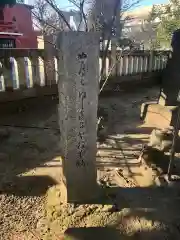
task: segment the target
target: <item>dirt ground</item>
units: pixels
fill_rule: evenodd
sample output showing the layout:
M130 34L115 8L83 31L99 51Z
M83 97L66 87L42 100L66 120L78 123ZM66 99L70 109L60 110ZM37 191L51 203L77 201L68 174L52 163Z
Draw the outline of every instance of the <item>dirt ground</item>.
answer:
M100 102L107 110L109 115L108 130L108 136L105 143L97 143L98 147L97 158L98 180L104 188L101 201L90 205L75 205L69 204L65 206L60 203L60 193L59 184L60 180L61 160L59 148L59 137L57 109L57 99L48 98L26 102L23 106L14 108L14 104L0 105L1 114L0 127L0 239L4 240L21 239L27 240L32 239L41 239L45 240L66 239L86 240L93 239L180 239L180 189L176 187L158 186L155 181L157 174L152 168L140 164L138 157L142 147L148 140L152 127L143 125L139 119L141 102L157 99L159 89L143 89L131 93L119 93L119 96L103 98Z

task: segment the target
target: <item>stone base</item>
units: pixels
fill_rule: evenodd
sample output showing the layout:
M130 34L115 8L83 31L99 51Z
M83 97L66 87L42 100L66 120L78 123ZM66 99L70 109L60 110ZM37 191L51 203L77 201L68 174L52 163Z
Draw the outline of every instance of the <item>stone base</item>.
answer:
M141 119L146 123L155 127L160 128L158 129L169 128L170 126L174 126L177 114L177 106L163 106L154 102L146 102L141 105Z
M167 102L166 104L167 100L166 102L166 97L162 92L161 95L160 95L158 103L163 106L166 106Z
M60 203L64 204L68 203L67 188L66 186L62 181L59 186L60 192Z
M174 85L173 89L171 86L166 86L166 89L161 90L161 91L158 101L159 104L165 106L174 106L178 104L177 99L179 89L178 85L180 84L178 83L179 84L175 87Z
M88 192L88 188L83 194L83 192L75 193L74 191L70 191L73 189L67 189L66 185L62 182L61 183L59 187L60 189L60 203L65 204L69 203L72 204L97 204L102 195L102 189L97 185L99 184L94 185L93 190L89 191Z

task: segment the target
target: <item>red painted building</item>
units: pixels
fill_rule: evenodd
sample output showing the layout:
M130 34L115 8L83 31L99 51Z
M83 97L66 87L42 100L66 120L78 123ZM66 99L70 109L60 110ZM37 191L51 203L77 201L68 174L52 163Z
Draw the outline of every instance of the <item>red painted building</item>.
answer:
M37 35L33 28L32 16L32 12L31 12L33 7L25 4L16 4L12 7L6 6L5 7L0 9L0 48L4 48L9 47L15 43L15 47L18 48L37 48Z

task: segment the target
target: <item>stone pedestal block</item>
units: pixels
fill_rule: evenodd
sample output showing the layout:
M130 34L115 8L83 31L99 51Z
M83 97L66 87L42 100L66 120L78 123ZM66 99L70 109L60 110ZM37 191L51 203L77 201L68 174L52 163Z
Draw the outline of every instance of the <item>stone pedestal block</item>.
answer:
M141 109L141 119L145 121L144 122L148 124L161 129L165 128L169 128L170 126L174 126L177 114L177 106L163 106L154 102L146 102L142 104Z

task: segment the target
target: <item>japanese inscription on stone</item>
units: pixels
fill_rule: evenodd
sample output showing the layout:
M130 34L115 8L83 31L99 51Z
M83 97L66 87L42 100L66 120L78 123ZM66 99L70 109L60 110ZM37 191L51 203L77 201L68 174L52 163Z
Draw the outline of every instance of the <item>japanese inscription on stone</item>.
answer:
M78 95L78 101L79 105L78 114L79 125L78 142L77 140L78 148L78 159L76 163L77 166L79 167L83 167L87 166L87 163L85 163L85 157L87 149L85 137L85 123L86 123L84 111L85 110L84 101L86 98L87 97L86 92L86 85L85 78L87 69L87 65L86 63L87 59L87 55L84 53L80 53L82 54L78 54L78 58L79 64L80 65L78 74L80 77L80 85Z

